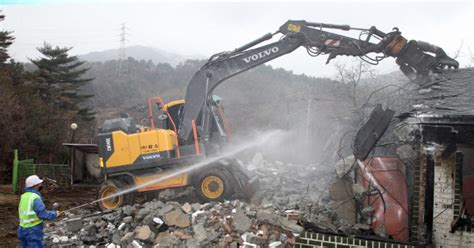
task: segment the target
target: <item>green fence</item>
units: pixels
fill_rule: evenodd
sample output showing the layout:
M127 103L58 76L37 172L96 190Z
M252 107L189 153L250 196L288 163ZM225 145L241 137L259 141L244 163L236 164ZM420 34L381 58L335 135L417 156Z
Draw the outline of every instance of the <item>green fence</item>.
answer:
M14 193L17 193L20 188L21 190L24 186L24 182L27 177L31 175L37 175L41 178L47 177L48 178L56 181L57 184L61 186L66 186L70 185L70 177L71 173L70 166L66 164L35 164L33 159L19 160L18 157L18 152L16 149L14 152L12 184L12 189Z

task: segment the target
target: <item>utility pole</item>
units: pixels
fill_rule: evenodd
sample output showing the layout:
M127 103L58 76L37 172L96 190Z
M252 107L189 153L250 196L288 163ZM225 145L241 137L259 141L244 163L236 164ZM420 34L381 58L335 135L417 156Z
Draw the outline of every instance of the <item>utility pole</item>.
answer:
M308 89L307 94L308 95L307 99L306 128L307 148L309 152L307 153L308 155L307 160L308 158L308 162L312 162L313 146L313 141L312 122L311 110L312 100L312 87L308 85Z
M126 23L121 23L120 33L119 38L120 36L119 43L120 41L120 46L118 56L119 65L118 69L118 73L121 74L123 71L124 64L126 59L126 45L127 37L126 39L127 32Z

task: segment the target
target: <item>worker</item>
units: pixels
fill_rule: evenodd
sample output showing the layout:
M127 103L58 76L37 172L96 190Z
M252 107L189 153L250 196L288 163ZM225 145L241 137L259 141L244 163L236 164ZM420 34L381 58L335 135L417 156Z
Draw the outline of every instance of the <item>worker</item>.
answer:
M33 175L26 178L24 193L22 194L19 206L19 220L18 237L20 241L20 248L29 247L40 248L44 247L43 234L43 220L51 220L64 214L59 211L47 211L42 199L41 194L43 180L41 180L37 175Z

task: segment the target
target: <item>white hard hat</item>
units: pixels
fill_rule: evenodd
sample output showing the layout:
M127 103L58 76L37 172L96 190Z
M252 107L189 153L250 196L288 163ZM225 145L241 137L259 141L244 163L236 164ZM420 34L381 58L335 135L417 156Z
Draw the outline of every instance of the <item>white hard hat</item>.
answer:
M28 187L32 187L39 184L43 182L43 180L42 180L36 175L32 175L28 177L27 177L25 181L25 186Z

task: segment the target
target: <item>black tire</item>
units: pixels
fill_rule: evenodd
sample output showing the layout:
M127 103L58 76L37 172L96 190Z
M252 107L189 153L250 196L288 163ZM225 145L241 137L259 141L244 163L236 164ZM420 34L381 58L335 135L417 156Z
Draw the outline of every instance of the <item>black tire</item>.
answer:
M132 205L135 203L136 195L137 194L136 191L131 191L131 192L124 194L124 201L123 205ZM126 182L121 180L117 180L116 184L117 183L119 184L119 188L124 189L130 189L128 188L135 186L130 184Z
M103 210L115 209L121 207L125 205L130 205L134 203L135 199L135 194L134 192L123 194L109 198L108 197L124 190L128 188L128 184L120 180L116 179L110 179L102 184L98 193L98 199L104 199L98 202L99 207Z
M201 202L220 201L226 199L230 199L233 193L231 179L226 172L221 169L214 168L210 168L198 174L193 181L193 184L195 188L197 197Z

